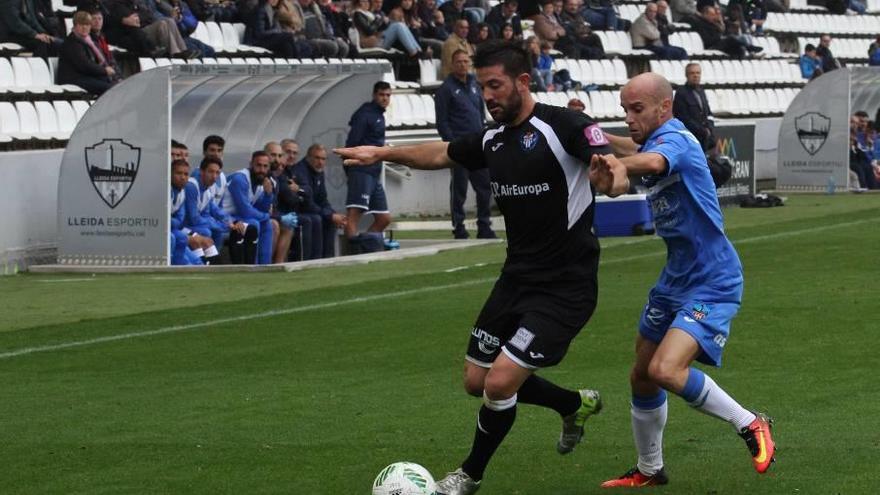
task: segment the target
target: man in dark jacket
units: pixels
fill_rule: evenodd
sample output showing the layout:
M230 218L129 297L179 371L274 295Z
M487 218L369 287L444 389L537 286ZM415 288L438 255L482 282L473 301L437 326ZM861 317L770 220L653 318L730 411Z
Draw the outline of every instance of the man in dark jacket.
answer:
M293 170L294 179L303 193L304 204L299 215L302 231L303 259L312 259L332 257L335 255L335 244L334 240L336 229L344 227L346 223L346 216L336 212L328 201L324 173L327 157L327 151L322 145L315 143L308 148L306 157L295 166Z
M451 142L460 137L482 130L484 121L484 105L475 76L470 73L471 63L470 56L464 50L457 50L452 57L453 71L444 81L435 94L435 110L438 133L443 141ZM451 207L453 234L456 239L465 239L470 236L464 226L465 214L464 205L467 195L469 180L476 194L478 234L478 238L496 238L495 233L491 230L490 211L491 189L488 168L469 170L460 166L456 166L451 169L452 177L450 185Z
M816 50L816 54L822 59L822 71L825 73L842 67L844 65L832 54L830 47L832 40L830 34L822 34L820 37L820 43Z
M61 48L57 76L57 81L61 84L74 84L95 95L101 95L115 83L116 71L108 62L90 35L92 27L92 17L88 12L80 11L74 15L72 32L67 36Z
M701 66L697 63L690 63L685 67L687 83L676 90L673 105L673 116L682 122L685 126L699 141L704 151L714 150L716 146L716 139L714 133L714 124L712 120L712 113L704 91L700 84L701 80Z
M45 18L41 19L41 12L34 0L0 0L0 39L17 43L34 53L38 57L56 56L63 40L52 35L50 26L45 22Z

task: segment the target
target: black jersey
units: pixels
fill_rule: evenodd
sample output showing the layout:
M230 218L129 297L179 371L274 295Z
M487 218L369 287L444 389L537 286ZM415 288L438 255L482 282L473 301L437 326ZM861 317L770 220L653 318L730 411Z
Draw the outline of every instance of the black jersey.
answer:
M594 211L593 188L589 180L589 164L591 155L611 153L607 139L597 124L587 115L558 107L536 103L532 115L518 126L496 124L478 133L460 138L450 144L448 154L451 159L469 169L488 167L493 195L505 219L508 244L504 273L528 280L575 280L585 277L595 278L598 265L599 244L592 230Z

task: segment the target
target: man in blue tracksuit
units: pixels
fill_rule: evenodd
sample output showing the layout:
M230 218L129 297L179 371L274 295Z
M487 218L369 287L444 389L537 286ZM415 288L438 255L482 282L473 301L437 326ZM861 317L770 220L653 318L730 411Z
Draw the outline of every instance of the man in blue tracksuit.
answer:
M392 222L385 192L381 182L382 163L378 162L368 166L346 167L348 183L348 191L346 203L347 213L346 235L350 240L358 236L358 223L364 213L373 213L374 220L367 232L380 233ZM380 81L374 84L372 101L365 103L353 114L349 123L350 131L346 141L346 148L365 145L385 146L385 123L384 112L390 102L391 88L387 82Z
M171 169L170 209L171 215L169 229L170 235L171 265L202 265L201 257L205 254L201 248L201 239L188 235L192 232L184 226L185 210L185 194L184 189L187 183L189 172L189 164L184 160L176 160L172 162Z
M438 133L443 141L451 142L456 139L482 130L484 121L484 105L479 86L474 75L470 73L471 63L470 55L465 50L458 50L452 54L452 71L437 91L434 100ZM451 209L453 233L456 239L465 239L470 236L464 226L465 214L464 208L469 180L476 195L478 225L478 238L496 238L496 234L491 230L490 211L491 190L488 168L469 170L461 166L456 166L451 169L452 177L450 186Z
M299 218L302 227L303 245L303 259L312 259L333 257L335 253L334 237L337 229L346 225L347 218L333 209L329 202L327 195L324 172L327 158L327 150L320 144L313 144L308 148L306 157L294 166L293 172L295 180L303 193L303 204Z
M258 234L256 264L269 264L272 260L273 236L273 228L269 212L274 200L274 185L268 177L270 160L269 155L263 151L254 151L252 156L249 168L242 169L228 176L228 186L227 195L223 200L224 209L233 219L256 227Z

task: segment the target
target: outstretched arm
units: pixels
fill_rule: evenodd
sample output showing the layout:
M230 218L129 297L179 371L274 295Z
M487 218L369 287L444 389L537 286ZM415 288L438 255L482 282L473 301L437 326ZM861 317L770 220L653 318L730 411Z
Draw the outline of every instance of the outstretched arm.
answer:
M621 158L636 154L638 150L638 146L631 138L614 135L606 132L605 135L608 139L612 148L614 155Z
M449 143L445 142L433 142L424 144L394 147L358 146L358 147L334 149L334 153L343 158L343 165L351 166L367 165L382 161L388 161L405 165L415 169L432 170L454 167L455 162L449 158L447 151Z

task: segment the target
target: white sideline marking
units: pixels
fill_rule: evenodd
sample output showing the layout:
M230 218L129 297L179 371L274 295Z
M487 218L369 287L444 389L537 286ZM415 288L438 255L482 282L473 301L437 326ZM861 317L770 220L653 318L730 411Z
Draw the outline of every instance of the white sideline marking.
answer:
M252 320L335 307L345 305L398 297L494 282L498 277L491 277L436 286L359 297L338 301L263 312L190 324L167 327L145 331L113 335L91 339L44 346L32 347L0 353L0 360L41 352L48 352L108 342L179 332L229 323ZM738 240L734 244L749 243L853 226L880 220L879 217L854 221L752 237ZM646 258L662 256L666 254L666 250L656 252L602 261L602 265L621 263Z
M160 281L179 280L189 281L190 280L209 280L211 277L203 276L153 276L148 278L152 280Z
M37 282L42 283L58 283L75 282L79 282L92 281L97 280L92 277L90 278L77 278L61 279L57 279L37 280Z
M46 352L134 338L181 332L211 326L309 311L331 308L343 305L375 301L381 299L403 297L421 293L457 288L496 281L496 277L491 277L455 283L360 297L337 301L263 312L184 325L166 327L153 330L106 336L92 339L42 346L25 348L0 354L0 360L40 352Z

